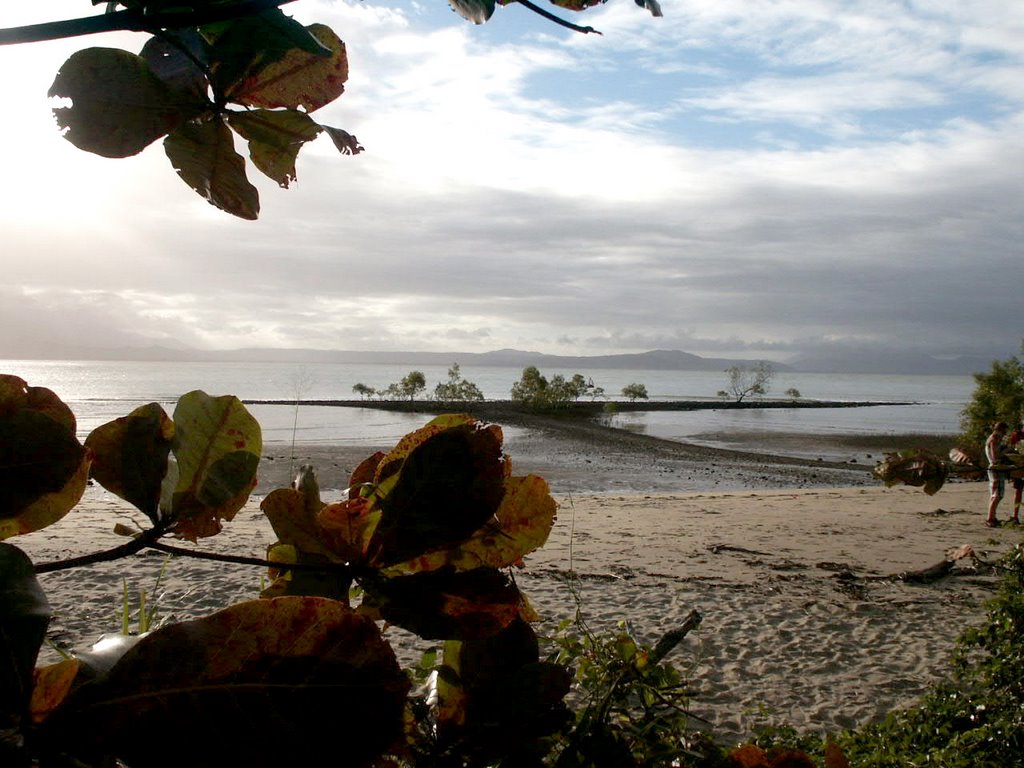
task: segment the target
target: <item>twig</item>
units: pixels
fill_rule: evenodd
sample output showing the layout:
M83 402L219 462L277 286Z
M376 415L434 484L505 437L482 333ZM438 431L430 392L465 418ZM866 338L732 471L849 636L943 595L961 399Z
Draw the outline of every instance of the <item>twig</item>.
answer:
M312 571L350 576L356 575L357 569L346 563L287 563L279 561L273 561L254 557L230 555L192 550L160 542L154 542L146 545L150 548L172 555L234 564L259 566L281 570Z
M589 26L580 26L561 18L546 10L537 6L529 0L516 0L523 6L560 26L585 34L593 33L601 36L603 33Z
M109 562L129 556L154 545L158 539L166 533L166 529L161 527L155 527L144 531L139 535L126 543L110 549L74 558L42 563L35 565L34 569L37 574L64 570L91 565L102 562Z

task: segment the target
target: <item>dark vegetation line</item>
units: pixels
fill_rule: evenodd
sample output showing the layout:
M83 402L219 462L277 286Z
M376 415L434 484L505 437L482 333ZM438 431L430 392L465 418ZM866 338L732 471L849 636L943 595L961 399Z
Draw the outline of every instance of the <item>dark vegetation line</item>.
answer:
M608 406L612 406L615 412L721 410L764 409L805 409L903 406L920 404L912 401L845 401L789 400L726 401L698 400L646 401L609 400L561 403L549 408L539 408L509 400L466 401L345 399L341 400L300 400L302 406L351 407L415 413L420 412L439 413L471 411L482 415L492 413L542 413L548 416L566 415L587 417L606 414ZM244 404L295 406L296 399L247 400Z

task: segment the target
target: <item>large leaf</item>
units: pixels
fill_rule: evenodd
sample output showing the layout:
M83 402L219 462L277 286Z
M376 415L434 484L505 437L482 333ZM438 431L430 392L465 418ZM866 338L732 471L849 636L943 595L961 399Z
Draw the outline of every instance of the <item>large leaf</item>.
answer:
M85 489L89 468L89 455L75 437L75 420L70 411L53 392L45 388L30 387L19 377L0 374L0 539L40 529L58 520L76 505Z
M50 88L49 96L72 99L72 106L54 108L54 114L66 139L81 149L107 157L125 157L136 154L154 141L171 132L200 113L206 106L194 93L175 91L152 72L143 58L120 49L104 48L90 48L74 53L63 65Z
M295 162L299 151L304 143L315 139L323 129L305 113L295 110L270 111L261 109L247 112L228 114L229 125L249 142L250 158L258 169L286 189L296 178Z
M404 705L409 683L373 622L330 599L284 597L238 604L203 619L166 626L139 641L108 674L75 690L42 725L41 740L58 751L91 766L114 756L135 768L228 767L263 768L325 764L325 755L345 766L368 766L402 736Z
M129 502L154 521L158 521L162 481L167 471L169 454L174 434L174 424L159 403L151 403L135 409L130 414L96 428L86 439L86 445L93 453L93 477L108 490Z
M171 509L176 523L173 530L177 535L194 541L199 537L214 535L220 530L220 520L230 520L245 503L256 483L256 473L262 446L260 427L238 398L231 396L212 397L199 390L181 396L174 412L174 421L177 435L173 449L179 472L178 484L173 493Z
M348 65L345 45L330 28L321 24L314 24L307 27L308 32L332 53L326 57L295 48L281 58L253 71L227 93L231 101L255 107L303 109L307 112L312 112L338 98L344 91L344 85L348 77Z
M368 499L359 498L328 505L317 515L317 524L325 545L343 561L361 564L366 563L369 544L381 518L381 511L373 506Z
M50 619L49 605L36 579L32 562L19 548L0 542L0 734L11 729L18 729L28 714L32 687L34 665Z
M351 577L346 573L342 573L336 568L346 560L338 557L324 541L317 517L324 505L317 497L313 502L303 493L293 489L276 489L261 502L261 509L267 517L280 540L268 548L268 559L283 564L298 564L306 566L325 565L324 571L304 569L272 568L270 574L272 584L261 593L265 598L287 595L303 595L331 597L347 604Z
M390 623L404 628L426 639L469 638L490 636L500 632L520 617L522 598L517 587L507 575L499 571L481 568L464 573L437 571L397 578L360 581L365 590L364 602Z
M540 661L536 635L526 622L516 621L501 632L490 637L445 642L443 652L443 663L438 672L437 697L437 735L441 748L455 748L469 765L488 765L500 760L503 765L539 765L539 756L531 752L544 748L541 738L557 731L572 720L563 699L570 689L571 675L564 666Z
M283 58L295 49L323 58L330 58L332 50L324 46L302 24L287 16L277 7L262 12L202 26L201 35L210 42L209 58L216 91L229 100L234 100L234 93L242 82L253 73Z
M201 65L207 63L207 47L205 41L195 29L181 29L167 32L167 37L150 37L139 54L146 62L152 72L176 92L193 94L198 102L208 99L209 82Z
M381 509L381 518L368 549L370 564L384 566L401 562L426 552L460 542L493 518L504 496L504 480L510 468L502 452L502 433L498 425L485 425L465 415L438 416L424 427L408 435L380 462L374 480L375 486L367 496L373 506Z
M201 196L220 209L244 219L256 220L259 213L258 190L247 180L244 158L235 151L231 130L219 119L197 123L188 123L169 135L164 142L165 152L180 177Z
M503 568L521 563L522 557L542 546L546 542L554 523L557 507L546 482L540 477L532 476L507 478L505 482L506 491L494 518L479 529L467 540L453 547L425 553L411 560L382 570L382 574L389 576L433 570L448 566L460 571L482 567Z

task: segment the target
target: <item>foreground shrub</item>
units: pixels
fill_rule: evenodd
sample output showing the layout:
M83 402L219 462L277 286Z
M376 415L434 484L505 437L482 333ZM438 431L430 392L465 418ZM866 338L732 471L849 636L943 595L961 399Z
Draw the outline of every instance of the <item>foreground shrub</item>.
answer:
M894 766L941 766L945 768L978 768L1019 765L1024 744L1024 568L1024 548L1019 544L1004 561L1007 572L997 596L989 602L987 621L978 627L968 629L958 642L949 679L936 686L916 707L892 713L882 721L845 735L841 742L851 764L860 768L890 768Z

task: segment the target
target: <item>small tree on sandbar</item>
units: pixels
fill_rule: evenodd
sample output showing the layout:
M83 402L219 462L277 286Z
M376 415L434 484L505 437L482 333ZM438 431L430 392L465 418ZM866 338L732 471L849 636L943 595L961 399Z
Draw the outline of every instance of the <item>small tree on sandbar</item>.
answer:
M621 392L623 396L627 397L631 402L635 402L638 399L648 400L648 393L645 385L641 383L630 383L622 388Z
M729 380L728 390L719 390L718 395L724 398L733 397L737 403L742 402L747 396L762 396L766 394L769 388L771 380L774 376L775 370L771 364L763 360L752 367L744 366L733 366L725 370Z

